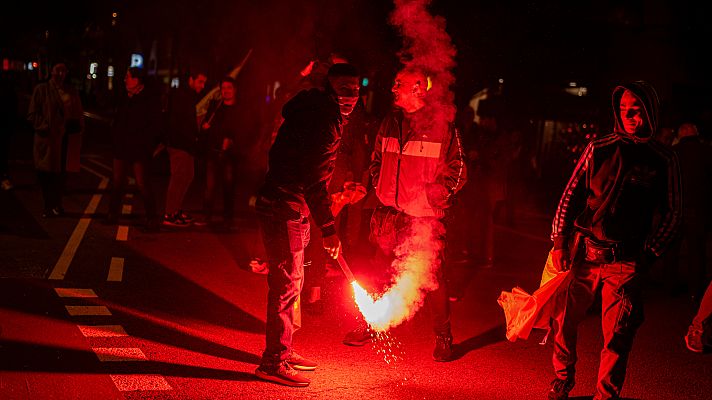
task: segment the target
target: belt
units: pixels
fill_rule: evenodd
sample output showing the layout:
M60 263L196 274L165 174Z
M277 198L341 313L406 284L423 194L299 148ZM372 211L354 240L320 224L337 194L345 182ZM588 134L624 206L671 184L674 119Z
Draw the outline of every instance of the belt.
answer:
M590 238L584 238L585 252L585 260L590 262L601 263L611 263L620 261L626 259L627 254L622 243L603 243L595 241Z

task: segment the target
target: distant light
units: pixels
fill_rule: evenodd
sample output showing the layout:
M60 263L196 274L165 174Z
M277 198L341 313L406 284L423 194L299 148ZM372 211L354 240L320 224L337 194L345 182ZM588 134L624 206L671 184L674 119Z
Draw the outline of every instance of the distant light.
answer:
M504 83L504 79L503 78L499 78L498 81L501 85L502 84Z
M91 62L90 64L89 73L93 75L97 75L96 74L98 70L98 63L96 62Z
M92 75L91 74L87 74L87 79L92 79Z
M432 81L429 75L427 78L427 86L426 91L429 91L432 87Z
M133 53L132 55L131 53L131 60L130 67L135 67L142 68L144 60L142 55L137 53Z
M117 18L118 14L115 12L113 12L112 15L113 18Z
M95 73L93 74L91 74L92 79L96 79L97 78L97 74Z
M363 87L367 87L369 84L369 79L365 77L362 79L362 83L361 83Z
M569 86L572 87L577 87L577 83L575 82L569 82Z
M116 24L116 20L112 20L111 23L112 26L115 26Z
M177 77L173 77L175 78L172 78L170 86L172 88L178 88L180 83L180 79Z
M27 67L27 69L31 71L34 70L34 67L32 62L28 62Z
M585 130L587 128L587 124L583 124L582 126Z
M39 65L38 62L32 62L33 69L34 68L38 68Z
M110 65L107 70L107 76L109 77L113 77L114 75L114 67Z

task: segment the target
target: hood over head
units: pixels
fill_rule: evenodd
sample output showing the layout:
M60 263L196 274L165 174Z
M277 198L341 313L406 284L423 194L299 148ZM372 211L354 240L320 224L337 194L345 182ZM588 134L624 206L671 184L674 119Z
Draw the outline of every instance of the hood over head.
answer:
M628 138L636 142L646 142L654 136L658 128L660 103L659 98L654 88L648 83L644 81L636 81L634 82L618 86L614 90L612 96L612 103L615 122L615 133ZM647 128L633 134L626 133L621 120L620 108L621 98L626 89L631 91L643 104L646 127Z

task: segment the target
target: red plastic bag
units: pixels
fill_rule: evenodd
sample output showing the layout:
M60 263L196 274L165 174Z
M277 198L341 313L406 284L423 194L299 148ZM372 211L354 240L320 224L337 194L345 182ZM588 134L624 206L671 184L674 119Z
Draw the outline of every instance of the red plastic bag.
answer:
M570 272L557 273L553 265L550 251L544 270L540 288L531 294L518 287L513 288L511 292L503 291L497 301L503 309L506 320L506 336L508 340L513 342L519 339L527 339L532 329L537 328L548 329L549 320L554 311L556 295L559 288L566 282Z

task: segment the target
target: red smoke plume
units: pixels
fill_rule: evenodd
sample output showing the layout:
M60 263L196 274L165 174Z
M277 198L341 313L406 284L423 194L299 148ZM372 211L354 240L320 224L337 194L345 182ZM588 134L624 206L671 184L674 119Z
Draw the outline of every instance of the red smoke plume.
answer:
M456 54L456 50L445 28L446 23L443 17L431 15L426 8L432 0L394 0L395 8L390 17L390 23L397 28L402 35L404 44L399 54L403 67L422 70L429 76L432 86L426 97L427 108L416 114L414 130L425 132L432 137L444 137L450 124L454 120L456 109L454 105L454 95L450 88L455 81L452 70L455 66L454 58Z

